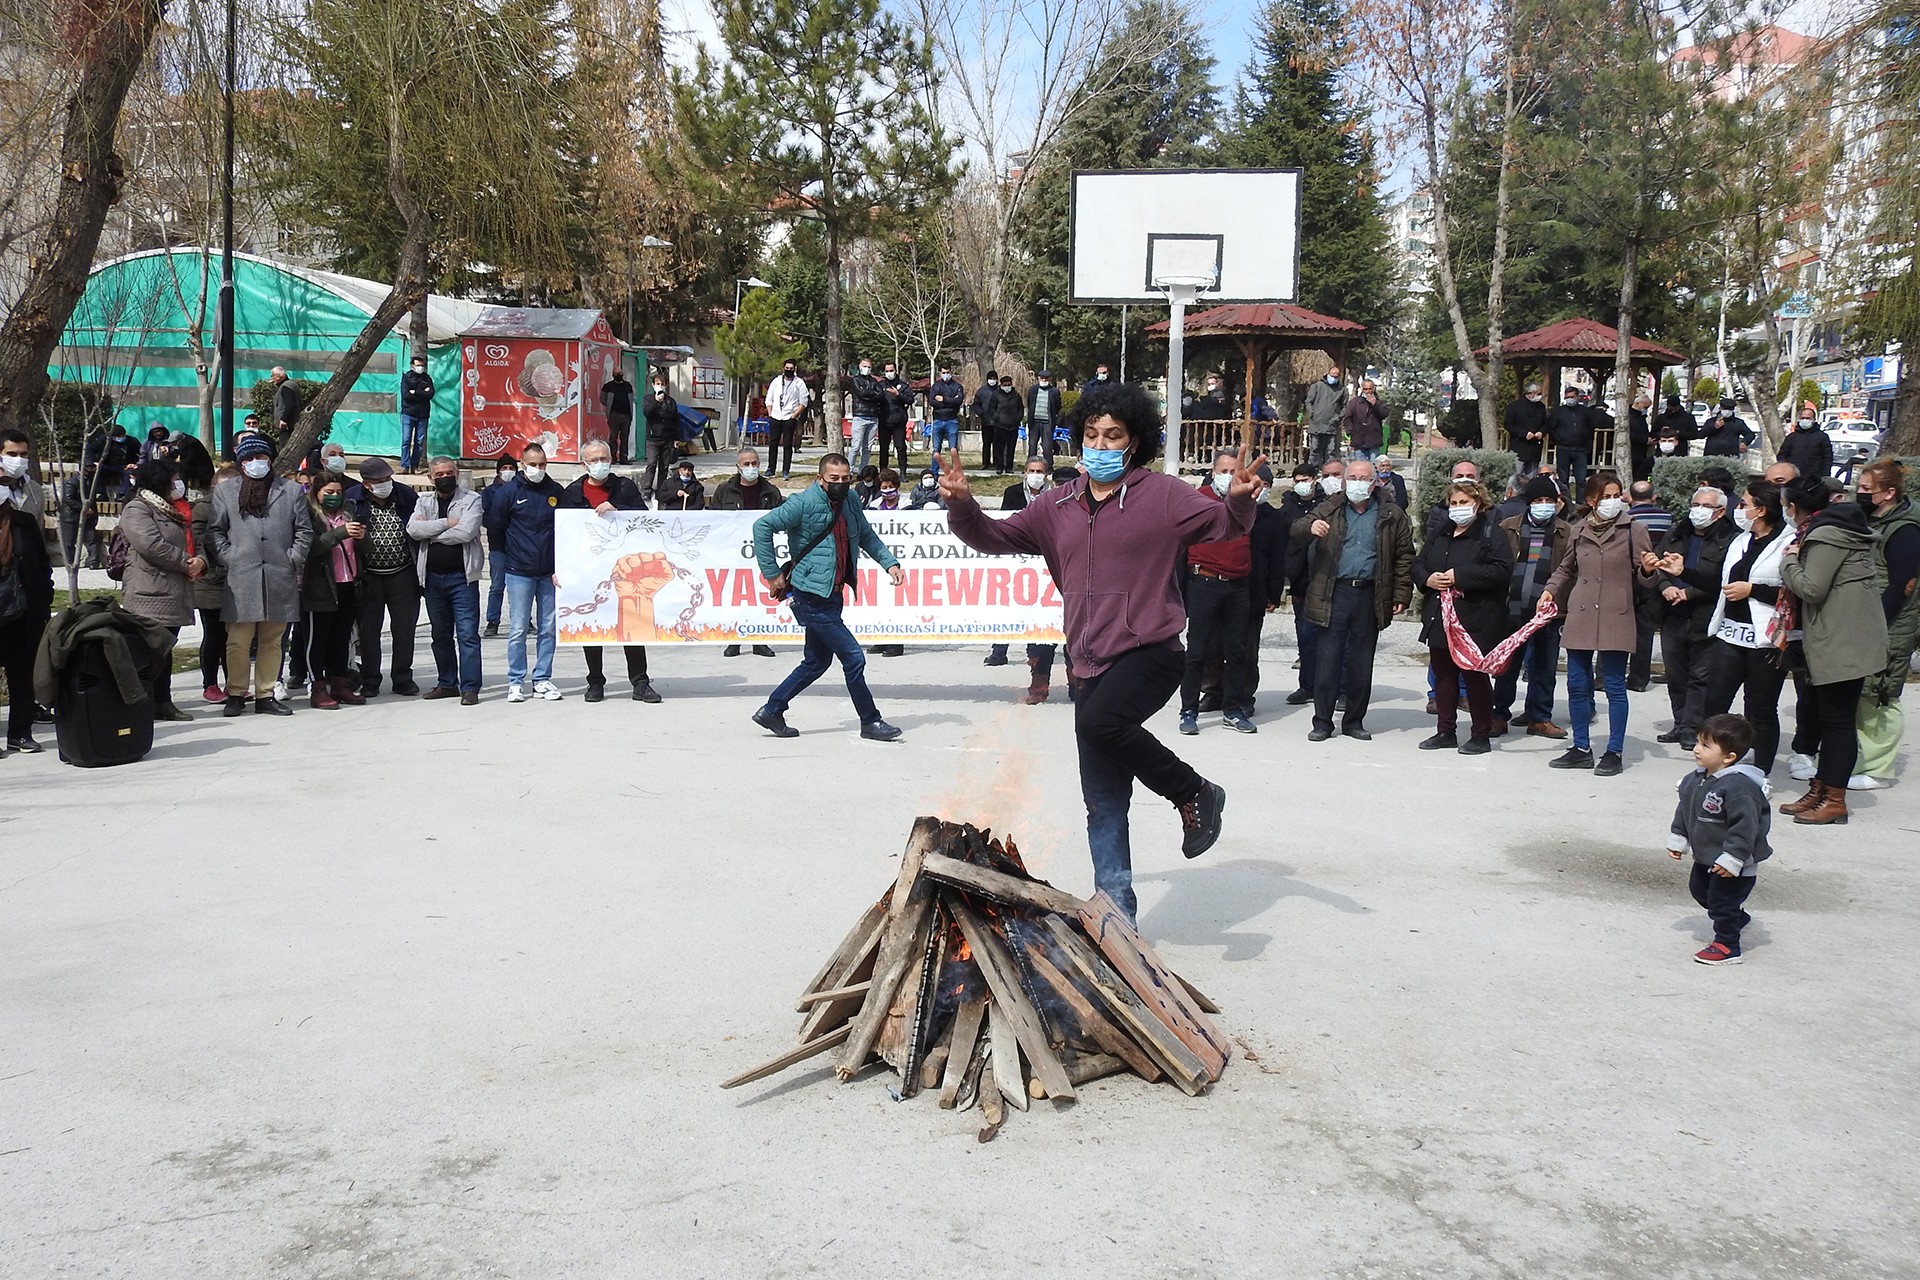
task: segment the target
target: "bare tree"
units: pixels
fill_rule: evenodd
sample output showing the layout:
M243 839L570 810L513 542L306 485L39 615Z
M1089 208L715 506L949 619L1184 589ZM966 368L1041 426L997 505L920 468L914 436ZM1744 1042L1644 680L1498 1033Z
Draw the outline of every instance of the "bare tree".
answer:
M52 215L33 235L35 246L24 287L0 329L0 428L19 428L33 421L48 383L48 362L71 313L82 294L108 210L120 196L126 171L114 145L124 98L154 36L163 8L161 0L63 0L52 7L26 6L6 12L7 35L19 34L68 77L62 132L54 170L60 178ZM44 178L43 161L27 167L30 174Z
M1017 252L1020 224L1037 174L1045 169L1066 126L1097 108L1137 67L1164 55L1190 24L1189 11L1182 0L913 0L919 27L931 34L942 66L936 109L963 139L970 175L946 206L947 233L955 285L966 306L972 358L982 369L992 363L1020 305L1026 265Z
M1349 14L1359 33L1354 44L1370 51L1358 68L1374 95L1376 121L1384 125L1389 145L1411 143L1415 149L1414 184L1433 193L1435 275L1451 326L1459 360L1477 393L1483 448L1497 446L1499 423L1498 389L1504 366L1504 293L1517 163L1526 120L1544 87L1530 54L1537 34L1529 23L1543 15L1522 7L1529 0L1357 0ZM1478 358L1460 295L1461 265L1454 249L1448 191L1460 156L1455 144L1456 127L1470 112L1484 108L1490 116L1485 129L1499 141L1486 311L1485 360Z

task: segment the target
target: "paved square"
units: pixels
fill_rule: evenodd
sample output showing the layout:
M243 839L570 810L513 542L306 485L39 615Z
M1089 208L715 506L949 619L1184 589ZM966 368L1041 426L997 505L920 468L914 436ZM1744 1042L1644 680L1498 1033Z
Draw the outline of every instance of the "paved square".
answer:
M1613 780L1547 770L1554 743L1509 737L1485 758L1415 751L1427 728L1417 667L1383 656L1370 742L1307 743L1308 708L1283 708L1291 649L1265 650L1260 734L1174 738L1171 710L1152 726L1230 793L1221 843L1194 864L1179 858L1176 814L1148 795L1134 809L1143 934L1217 1002L1244 1052L1208 1097L1120 1077L1011 1118L996 1142L976 1144L979 1115L892 1101L874 1072L844 1087L818 1062L731 1093L717 1082L789 1045L795 995L856 916L888 883L912 818L927 812L1013 831L1038 873L1079 894L1090 890L1067 703L1015 706L1025 668L983 669L978 649L916 651L869 665L881 710L907 734L895 747L860 741L836 670L793 707L797 741L769 739L746 716L792 662L657 648L650 656L663 705L581 702L581 657L561 651L562 704L503 702L501 641L487 641L488 700L476 708L382 698L366 708L225 720L181 689L196 722L161 726L154 755L135 767L82 772L46 756L0 760L0 1273L10 1277L927 1276L1913 1276L1920 1253L1920 1108L1914 1100L1920 783L1857 797L1847 828L1776 827L1742 967L1708 970L1688 958L1709 934L1662 842L1684 753L1650 744L1665 691L1636 695L1626 774Z

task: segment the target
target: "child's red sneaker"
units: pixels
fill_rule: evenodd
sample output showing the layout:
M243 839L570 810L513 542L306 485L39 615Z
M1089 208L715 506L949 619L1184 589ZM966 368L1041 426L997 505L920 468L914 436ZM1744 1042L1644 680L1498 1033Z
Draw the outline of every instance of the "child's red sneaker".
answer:
M1741 953L1732 949L1722 942L1715 941L1696 953L1693 958L1697 963L1708 965L1739 964L1742 960Z

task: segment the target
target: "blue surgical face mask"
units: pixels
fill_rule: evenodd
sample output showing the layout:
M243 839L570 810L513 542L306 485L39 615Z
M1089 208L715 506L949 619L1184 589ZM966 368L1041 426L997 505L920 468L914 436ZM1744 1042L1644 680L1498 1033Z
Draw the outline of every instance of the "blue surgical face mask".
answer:
M1090 478L1098 482L1107 483L1119 480L1126 472L1126 455L1124 450L1085 448L1082 454L1082 462Z
M1528 509L1530 518L1535 524L1543 526L1553 519L1557 511L1557 504L1552 502L1535 502L1530 504Z

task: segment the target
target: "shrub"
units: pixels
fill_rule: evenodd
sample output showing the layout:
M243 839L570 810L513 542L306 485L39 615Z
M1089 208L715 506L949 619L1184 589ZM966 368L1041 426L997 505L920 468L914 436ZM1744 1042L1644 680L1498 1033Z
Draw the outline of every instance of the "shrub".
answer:
M1702 473L1714 467L1720 467L1732 472L1738 485L1758 474L1743 458L1716 456L1712 457L1687 456L1683 457L1661 457L1654 460L1651 476L1658 502L1679 517L1684 517L1693 493L1700 487ZM1729 494L1729 506L1737 504L1739 494Z
M1716 404L1720 396L1720 385L1717 379L1710 375L1703 375L1695 380L1692 387L1692 399L1706 403L1710 406Z
M1447 448L1428 451L1419 458L1414 481L1414 498L1410 514L1416 530L1423 530L1429 513L1444 503L1450 471L1459 460L1471 460L1479 467L1482 482L1497 504L1504 496L1506 487L1518 467L1518 458L1510 452L1493 450Z
M43 413L35 415L28 429L36 458L45 465L58 460L73 464L80 460L84 436L90 423L104 428L114 420L115 402L110 393L93 384L55 380L49 384L42 401ZM49 417L53 426L50 432L47 424Z
M272 435L274 390L270 380L262 379L254 383L248 398L247 409L258 414L268 433ZM299 393L303 408L313 401L325 384L319 381L304 379L289 379Z

